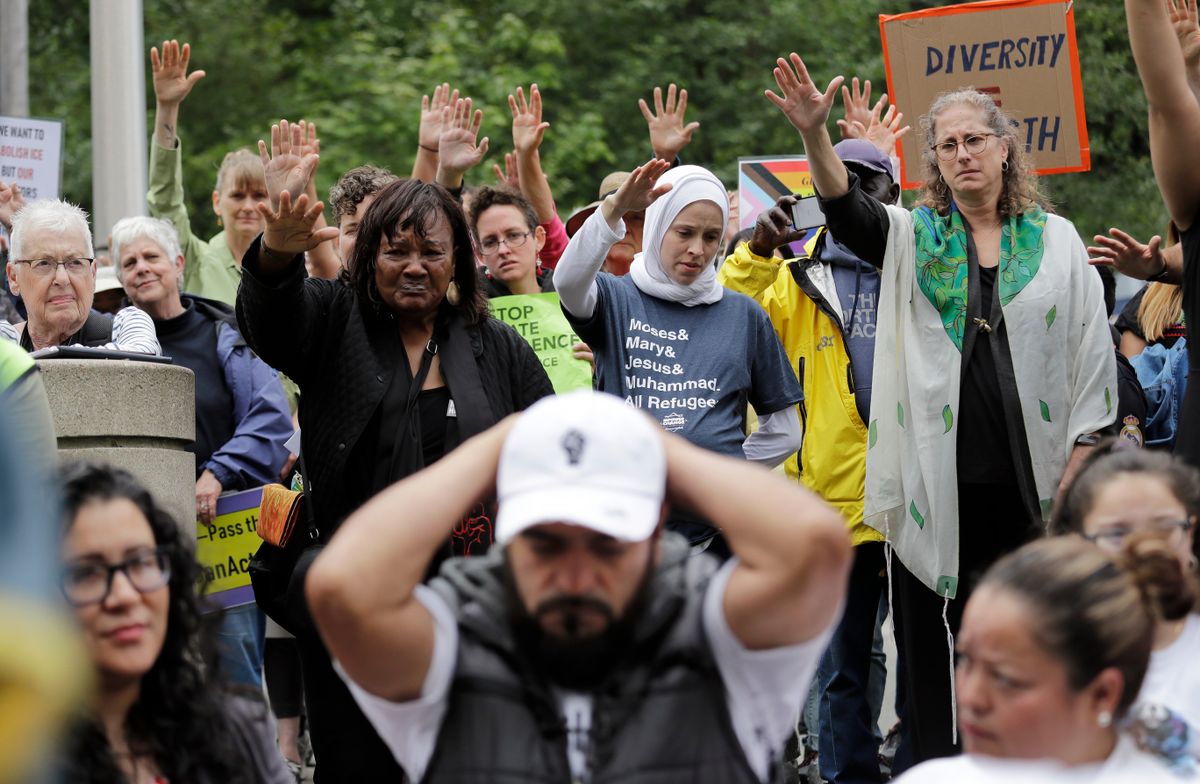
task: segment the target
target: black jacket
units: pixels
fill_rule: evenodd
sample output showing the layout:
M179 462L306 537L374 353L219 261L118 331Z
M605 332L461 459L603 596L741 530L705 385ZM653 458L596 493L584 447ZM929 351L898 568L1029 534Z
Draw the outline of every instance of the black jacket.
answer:
M326 540L342 520L368 499L346 489L361 483L346 481L345 471L348 458L382 400L397 366L390 358L398 355L399 335L394 325L371 317L360 307L354 290L344 282L307 278L301 254L280 275L267 279L258 268L259 240L246 252L235 312L244 338L262 359L294 380L301 389L300 419L307 485L321 537ZM514 329L494 319L486 318L466 330L490 411L483 413L488 425L554 392L539 359ZM439 352L444 367L450 353L443 346Z

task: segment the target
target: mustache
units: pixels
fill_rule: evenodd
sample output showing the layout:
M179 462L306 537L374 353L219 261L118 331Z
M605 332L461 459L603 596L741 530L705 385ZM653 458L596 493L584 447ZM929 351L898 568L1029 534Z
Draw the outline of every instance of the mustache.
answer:
M592 611L602 614L609 620L615 620L614 610L606 603L598 599L588 596L567 596L563 595L551 597L540 602L534 610L534 616L538 618L554 612L575 613L582 611Z

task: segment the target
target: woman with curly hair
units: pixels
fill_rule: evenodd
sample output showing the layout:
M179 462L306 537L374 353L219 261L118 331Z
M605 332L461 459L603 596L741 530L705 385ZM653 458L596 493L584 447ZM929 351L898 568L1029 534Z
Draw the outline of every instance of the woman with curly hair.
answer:
M1115 416L1117 388L1115 355L1107 323L1102 285L1071 222L1048 212L1013 124L987 95L968 88L938 95L922 120L924 189L920 205L911 211L869 199L834 151L825 125L840 76L823 92L815 86L798 54L780 60L774 74L782 94L766 94L801 133L830 233L881 270L871 412L869 417L864 522L882 532L902 562L893 571L898 637L910 696L903 723L915 761L956 752L949 638L956 634L970 589L967 579L1037 535L1062 480L1070 475Z
M73 609L96 674L97 693L86 715L80 718L70 735L62 762L63 782L107 782L137 784L235 784L265 782L284 784L293 780L276 748L265 708L223 686L211 668L213 648L198 593L201 571L177 524L130 474L118 469L84 464L66 467L60 475L64 501L63 592Z

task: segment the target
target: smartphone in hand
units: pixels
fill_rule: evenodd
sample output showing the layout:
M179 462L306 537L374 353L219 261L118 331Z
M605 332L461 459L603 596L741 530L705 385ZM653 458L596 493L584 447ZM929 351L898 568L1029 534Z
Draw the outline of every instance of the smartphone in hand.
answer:
M793 228L799 231L805 231L826 225L826 219L818 204L817 195L799 197L792 209L792 218Z

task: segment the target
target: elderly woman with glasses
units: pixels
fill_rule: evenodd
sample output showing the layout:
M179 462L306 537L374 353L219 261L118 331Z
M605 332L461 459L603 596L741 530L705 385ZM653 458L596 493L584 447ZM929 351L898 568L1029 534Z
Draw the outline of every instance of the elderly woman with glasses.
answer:
M835 153L825 125L840 76L822 93L796 53L779 61L774 76L782 94L765 93L801 134L829 229L858 256L882 269L871 412L869 418L864 522L886 535L902 565L894 570L898 636L910 691L904 725L916 761L955 753L949 648L929 644L957 632L970 587L965 579L1037 535L1058 489L1115 418L1118 391L1114 350L1107 323L1101 279L1088 265L1085 248L1071 222L1047 212L1024 149L1009 119L986 94L968 89L938 95L924 117L923 193L912 211L871 200Z
M148 315L134 307L123 308L114 317L92 311L96 273L87 214L77 206L58 200L45 200L32 203L16 213L12 221L11 244L7 275L11 290L24 299L28 321L15 325L0 320L0 335L16 342L30 352L58 345L81 345L159 355L160 348L152 321Z
M278 784L294 781L277 750L265 707L252 691L240 696L223 682L216 671L199 592L201 571L179 526L128 473L120 470L85 464L64 468L61 475L64 503L62 590L73 611L95 672L95 697L76 720L59 761L62 782L202 782L206 784L267 783Z
M1051 529L1059 534L1080 534L1114 555L1139 538L1157 539L1160 551L1175 558L1194 589L1198 562L1193 553L1196 520L1200 519L1200 471L1164 453L1139 450L1122 450L1100 455L1088 461L1057 503ZM1194 592L1181 602L1168 603L1160 591L1150 665L1134 710L1136 735L1156 751L1169 757L1177 769L1197 771L1200 761L1200 670L1195 665L1195 651L1200 649L1200 616L1196 612Z

